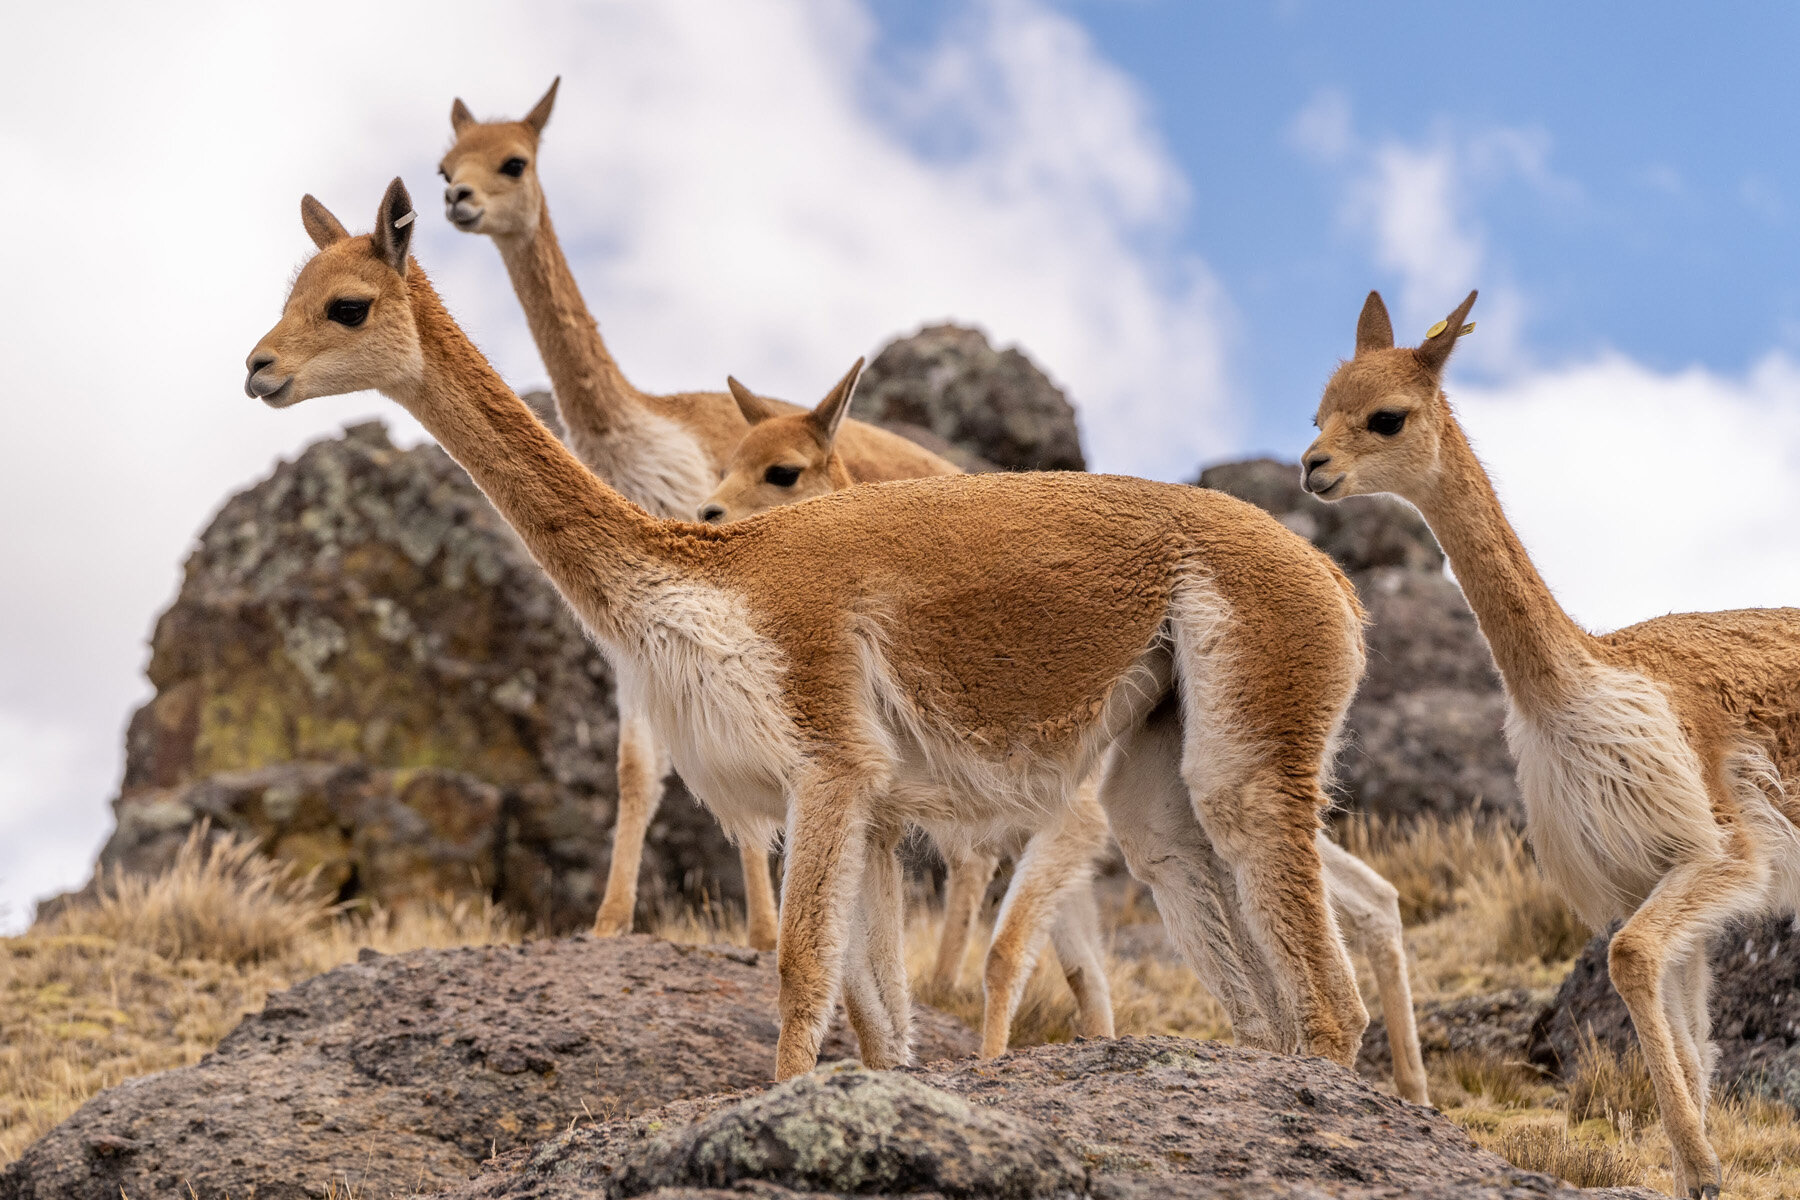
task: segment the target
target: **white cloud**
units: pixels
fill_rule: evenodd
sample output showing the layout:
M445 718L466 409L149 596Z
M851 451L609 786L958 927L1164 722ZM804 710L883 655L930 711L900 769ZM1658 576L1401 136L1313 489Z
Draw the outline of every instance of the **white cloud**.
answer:
M1173 478L1235 447L1237 422L1223 403L1224 305L1204 266L1168 252L1186 191L1132 85L1101 58L1074 21L1023 0L1000 0L964 19L947 42L898 65L876 58L873 22L859 2L717 2L675 5L155 5L14 5L1 20L6 44L29 47L0 78L0 152L31 175L6 196L13 236L0 241L0 360L12 399L0 467L8 587L0 593L0 720L65 749L10 760L4 814L14 847L0 867L0 894L20 918L25 894L6 864L37 859L62 882L104 831L125 714L144 696L142 638L174 589L183 550L225 495L344 419L376 412L406 430L396 409L373 396L341 398L274 415L241 395L241 358L275 316L288 275L309 249L296 216L299 194L313 190L354 228L365 227L387 178L402 173L426 216L417 253L505 376L525 385L543 377L493 246L437 219L434 165L447 141L449 101L459 93L479 113L516 116L558 72L565 80L542 160L554 215L613 348L637 383L656 390L718 387L729 371L768 391L811 400L856 356L925 321L959 317L1031 352L1078 400L1096 464Z

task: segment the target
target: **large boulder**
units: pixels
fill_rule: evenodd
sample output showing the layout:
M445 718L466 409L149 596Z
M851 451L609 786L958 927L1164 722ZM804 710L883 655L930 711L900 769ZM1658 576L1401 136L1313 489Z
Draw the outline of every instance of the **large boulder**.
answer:
M204 818L306 868L318 867L340 899L400 903L435 890L492 895L539 927L568 931L591 922L604 881L616 795L616 717L612 671L518 541L458 466L434 445L397 450L380 424L370 422L313 445L225 503L188 560L180 593L156 624L147 674L157 693L130 722L116 828L99 862L148 872L168 864L192 824ZM735 855L710 817L674 782L649 834L642 904L742 896Z
M1349 808L1385 817L1452 816L1475 807L1522 824L1523 812L1503 731L1506 702L1491 656L1458 586L1444 574L1444 558L1422 517L1408 505L1389 498L1361 498L1330 506L1302 491L1297 465L1263 459L1214 466L1202 472L1198 482L1259 505L1333 557L1353 580L1369 614L1367 672L1349 714L1338 764L1338 787Z
M477 1180L449 1193L458 1200L570 1200L593 1197L809 1196L1108 1197L1451 1198L1475 1200L1571 1200L1592 1195L1516 1169L1473 1144L1465 1132L1435 1112L1380 1094L1325 1060L1287 1057L1170 1037L1145 1037L1032 1048L989 1063L952 1064L880 1074L841 1068L825 1070L755 1094L676 1103L630 1118L594 1122L491 1164ZM1650 1197L1647 1191L1621 1188L1613 1197Z
M951 456L968 469L985 469L990 465L1009 470L1085 470L1085 464L1074 410L1063 392L1018 349L995 350L979 330L947 324L927 327L884 348L866 368L857 387L854 416L906 432L909 427L925 429L959 451Z
M1713 1036L1721 1052L1714 1083L1729 1093L1757 1095L1780 1101L1800 1112L1800 932L1791 916L1773 916L1735 923L1714 940L1711 947ZM1607 952L1616 927L1592 938L1532 1030L1528 1050L1531 1061L1567 1079L1578 1065L1584 1032L1590 1032L1599 1044L1622 1056L1637 1049L1637 1039L1627 1011L1607 972Z
M197 1065L144 1077L100 1093L0 1173L0 1200L113 1200L126 1195L271 1198L409 1195L462 1182L495 1153L531 1146L579 1121L631 1116L662 1104L766 1083L775 1065L777 977L773 955L733 948L684 946L643 938L581 938L365 958L274 995ZM966 1027L934 1009L915 1007L915 1053L924 1061L972 1054L977 1039ZM840 1026L826 1040L824 1059L853 1057L855 1043Z

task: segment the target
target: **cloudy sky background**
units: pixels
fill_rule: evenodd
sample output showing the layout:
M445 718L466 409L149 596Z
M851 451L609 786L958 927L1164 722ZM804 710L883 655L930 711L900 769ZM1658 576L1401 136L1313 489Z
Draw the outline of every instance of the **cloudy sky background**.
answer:
M1544 573L1579 620L1603 629L1677 609L1800 603L1800 169L1795 135L1800 11L1724 4L1708 20L1645 6L1622 28L1599 10L1394 4L1371 17L1306 0L1236 6L1136 3L680 0L658 4L394 5L15 5L0 13L10 70L0 77L0 153L11 169L0 195L0 364L6 383L0 502L0 929L19 925L37 896L81 881L108 826L125 719L146 696L144 641L194 537L227 494L348 420L379 413L406 439L421 436L380 397L343 397L273 414L241 395L242 357L277 314L287 281L308 252L296 200L310 189L359 230L396 172L421 202L418 254L474 337L516 386L545 378L493 247L442 222L433 172L456 94L487 117L521 114L557 73L565 78L540 165L560 233L612 348L640 387L718 387L728 371L771 393L812 400L855 358L928 321L957 318L1027 350L1076 400L1094 466L1176 480L1206 462L1257 451L1296 457L1322 382L1348 346L1363 292L1379 286L1412 337L1479 285L1479 331L1459 352L1450 391Z

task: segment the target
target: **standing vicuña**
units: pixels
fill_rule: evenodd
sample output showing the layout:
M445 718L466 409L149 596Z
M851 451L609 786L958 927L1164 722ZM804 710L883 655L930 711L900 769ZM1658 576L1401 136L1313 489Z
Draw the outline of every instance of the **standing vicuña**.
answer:
M1090 788L1085 786L1069 818L1048 829L987 831L985 841L971 848L945 851L955 865L946 894L945 926L932 981L935 990L953 986L976 911L976 904L999 851L1019 857L994 933L984 972L983 1054L991 1057L1006 1049L1010 1024L1047 935L1053 942L1078 1008L1077 1032L1085 1036L1111 1036L1113 1025L1098 916L1090 885L1095 860L1103 846L1107 826ZM853 483L837 447L837 435L850 405L859 363L813 411L783 412L733 379L727 381L752 429L732 454L719 487L698 511L702 521L740 520L780 505L840 490ZM1319 831L1316 839L1329 900L1345 931L1371 961L1387 1023L1397 1090L1404 1098L1422 1104L1430 1102L1410 990L1397 890L1368 866ZM1247 980L1223 978L1219 991L1236 1023L1267 993ZM1230 953L1214 948L1219 972L1266 970L1251 944ZM941 829L934 836L941 847L958 847L969 835ZM1235 903L1235 888L1220 887L1220 904ZM1222 923L1214 937L1227 944L1234 932Z
M715 486L728 455L748 429L731 396L721 392L654 395L635 389L608 352L560 247L537 172L538 148L557 96L558 78L522 121L478 122L459 98L450 111L456 141L440 162L447 218L460 230L491 236L502 257L548 373L570 446L583 463L625 496L656 516L687 519ZM593 931L603 936L631 930L644 840L669 771L668 744L680 731L659 730L621 695L618 758L618 805L609 875ZM859 481L940 474L956 468L903 437L853 421L844 432ZM761 949L774 947L776 914L765 845L743 840L741 844L750 942Z
M1731 918L1797 906L1800 895L1800 608L1663 616L1599 637L1580 629L1554 599L1510 525L1441 388L1442 373L1476 297L1474 292L1416 348L1395 348L1391 324L1380 295L1370 293L1358 323L1355 355L1330 380L1316 417L1321 433L1305 454L1303 485L1325 500L1385 491L1416 504L1443 546L1504 678L1510 706L1506 735L1517 758L1533 848L1550 879L1591 927L1628 917L1611 943L1609 969L1638 1034L1673 1150L1675 1186L1689 1196L1717 1196L1720 1166L1703 1130L1714 1049L1710 1044L1708 941Z
M1202 968L1212 866L1183 853L1197 841L1229 865L1276 1004L1254 1041L1351 1063L1367 1020L1324 891L1314 837L1324 799L1319 780L1363 664L1360 610L1349 582L1324 555L1262 511L1216 492L1127 478L1060 474L950 476L859 487L723 528L655 519L590 474L508 389L457 327L408 251L415 213L398 179L379 205L375 233L354 238L310 196L301 211L319 251L298 273L279 321L248 357L247 392L278 408L318 395L376 388L402 404L467 469L618 666L624 690L662 729L677 733L673 761L730 829L761 835L785 821L788 851L779 943L781 1079L811 1068L841 984L868 1063L904 1062L910 1014L900 947L901 883L894 847L908 822L1017 825L1059 809L1115 742L1185 787L1132 792L1132 819L1119 820L1110 786L1103 798L1134 870L1145 870L1178 942ZM1146 733L1179 721L1178 747Z

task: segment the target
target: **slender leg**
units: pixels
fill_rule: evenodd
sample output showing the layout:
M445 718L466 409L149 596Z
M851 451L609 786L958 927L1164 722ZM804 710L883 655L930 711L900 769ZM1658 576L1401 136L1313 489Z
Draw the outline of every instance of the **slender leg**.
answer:
M766 846L756 839L745 837L739 847L744 878L747 920L747 940L751 947L760 950L776 949L779 926L777 907Z
M903 879L897 853L902 830L894 827L872 831L867 840L861 900L846 952L844 996L851 1024L858 1037L861 1059L865 1066L881 1069L905 1065L910 1059L910 998L904 960L904 918Z
M1421 1105L1430 1103L1412 999L1397 891L1367 864L1330 840L1321 830L1316 839L1324 875L1327 896L1346 936L1364 952L1373 968L1391 1047L1396 1090L1403 1098Z
M1091 883L1094 861L1107 827L1091 786L1084 785L1051 826L1032 835L1017 863L1004 900L984 966L985 1007L982 1034L982 1057L991 1058L1006 1052L1012 1019L1060 908L1072 892L1085 889Z
M1085 1038L1113 1037L1115 1030L1098 908L1092 887L1085 886L1072 891L1066 896L1051 932L1051 938L1077 1006L1076 1033Z
M1767 863L1746 857L1740 847L1738 856L1686 863L1670 871L1645 902L1615 934L1609 952L1609 973L1629 1012L1654 1086L1663 1126L1671 1141L1677 1195L1716 1198L1722 1181L1719 1161L1704 1133L1704 1114L1683 1064L1666 990L1681 981L1669 979L1669 968L1692 956L1704 956L1707 938L1732 917L1755 908L1767 887ZM1681 1039L1692 1039L1692 1017L1682 1021Z
M953 992L960 976L962 963L981 905L998 864L996 856L972 852L952 850L946 854L947 875L943 928L929 985L934 995L943 996Z
M631 932L645 835L661 799L667 764L648 723L640 714L621 711L617 768L618 802L610 864L604 895L592 930L595 936L613 936Z
M1704 1123L1709 1098L1710 1084L1718 1060L1718 1047L1712 1042L1709 998L1711 975L1706 946L1702 944L1671 968L1667 977L1671 1025L1676 1030L1677 1048L1684 1075L1688 1078L1691 1095Z
M846 940L851 929L865 870L868 802L877 785L868 772L845 766L815 764L796 788L789 807L788 847L778 948L780 1031L777 1049L776 1078L783 1081L814 1067L841 981Z

